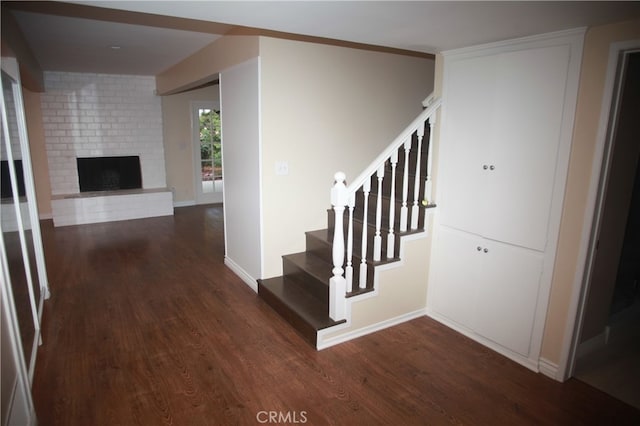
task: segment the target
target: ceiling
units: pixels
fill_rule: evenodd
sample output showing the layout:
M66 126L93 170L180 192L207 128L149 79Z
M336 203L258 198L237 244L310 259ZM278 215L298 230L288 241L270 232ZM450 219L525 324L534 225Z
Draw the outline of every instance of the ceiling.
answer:
M42 68L48 70L155 75L207 45L234 28L239 26L388 47L425 53L431 53L483 43L572 28L640 18L640 2L583 2L579 1L559 2L516 2L342 1L102 1L50 2L2 2L14 11L17 21Z

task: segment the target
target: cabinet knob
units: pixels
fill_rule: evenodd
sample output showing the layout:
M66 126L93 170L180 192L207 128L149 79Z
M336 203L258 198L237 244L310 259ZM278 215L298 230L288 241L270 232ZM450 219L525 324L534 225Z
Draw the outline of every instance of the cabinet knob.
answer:
M488 168L488 167L486 164L482 166L483 170L487 170Z
M495 170L495 166L493 165L492 165L488 168L491 170Z
M481 251L482 249L482 247L481 246L477 246L477 251Z
M488 248L484 248L483 252L486 253L490 252L489 251Z

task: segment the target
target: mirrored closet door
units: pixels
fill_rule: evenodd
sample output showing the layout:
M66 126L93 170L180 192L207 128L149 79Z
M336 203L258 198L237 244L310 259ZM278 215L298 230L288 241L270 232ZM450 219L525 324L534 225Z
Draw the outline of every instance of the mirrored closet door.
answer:
M23 357L29 381L33 379L37 349L40 342L40 325L44 300L49 294L39 222L22 96L16 64L3 58L2 71L2 113L0 117L2 124L0 155L0 185L1 189L0 206L0 225L2 232L2 253L3 283L2 296L13 319L16 346Z

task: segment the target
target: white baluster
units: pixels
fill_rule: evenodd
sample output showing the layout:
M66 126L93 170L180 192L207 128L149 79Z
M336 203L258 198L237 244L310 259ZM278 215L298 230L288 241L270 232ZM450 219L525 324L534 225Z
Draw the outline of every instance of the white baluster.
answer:
M352 264L353 248L353 213L355 205L355 193L351 193L349 197L348 206L348 224L347 247L347 261L345 270L346 288L349 293L353 291L353 268Z
M378 180L377 193L376 216L376 229L374 239L374 244L373 261L380 261L381 259L382 238L381 233L382 209L382 187L384 175L384 163L378 170L376 175Z
M345 182L346 177L344 173L340 172L335 174L335 184L331 191L331 201L335 214L332 253L333 267L332 271L333 275L330 279L329 286L329 317L336 321L344 319L346 314L346 281L343 276L344 248L344 240L343 217L344 209L347 204L347 192Z
M420 124L417 129L417 141L416 166L415 170L414 193L414 200L412 208L411 217L411 229L414 230L418 228L419 209L418 202L419 195L420 189L420 171L422 140L424 135L425 127L423 122L421 126Z
M411 144L411 138L409 137L404 143L404 148L405 152L404 161L403 188L402 200L402 204L400 212L400 232L407 232L408 214L408 209L407 205L408 193L409 167L409 155Z
M367 251L367 229L368 207L368 197L370 192L371 186L370 178L363 185L362 189L363 191L364 204L363 208L362 243L361 257L361 261L359 273L359 288L366 288L367 272L367 265L366 261Z
M429 139L428 153L425 184L424 197L424 202L428 205L433 203L432 186L431 173L432 167L434 127L436 121L436 117L435 112L428 119L430 128ZM423 226L426 231L428 225L428 219L432 216L426 212L425 213L424 223Z
M395 253L395 237L394 233L395 219L395 195L396 173L396 168L398 160L398 152L396 149L393 153L390 159L391 169L391 189L390 196L389 219L389 230L387 238L387 258L390 259L394 257Z

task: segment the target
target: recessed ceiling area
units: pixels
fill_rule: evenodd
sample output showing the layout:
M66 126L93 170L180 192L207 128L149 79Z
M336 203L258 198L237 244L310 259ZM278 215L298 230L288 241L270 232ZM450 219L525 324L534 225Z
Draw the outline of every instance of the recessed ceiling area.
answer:
M412 1L121 1L91 0L78 2L88 5L196 19L271 30L430 53L484 43L585 26L597 25L640 17L640 2L618 1Z
M572 28L597 25L640 18L640 1L549 1L537 2L515 1L508 2L408 1L119 1L94 0L67 2L3 2L3 7L11 10L43 70L150 75L157 75L232 30L236 34L257 34L256 29L274 31L284 35L299 35L371 45L431 54L451 49Z
M116 74L155 75L161 72L219 38L220 35L122 23L53 15L16 11L14 15L26 39L43 70Z

